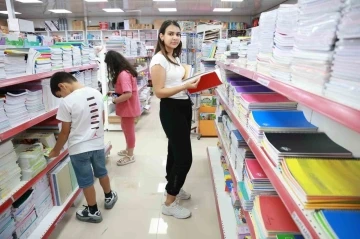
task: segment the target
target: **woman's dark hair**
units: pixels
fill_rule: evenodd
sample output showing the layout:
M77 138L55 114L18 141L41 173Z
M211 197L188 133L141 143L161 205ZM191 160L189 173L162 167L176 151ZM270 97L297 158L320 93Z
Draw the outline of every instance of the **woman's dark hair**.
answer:
M135 69L126 58L119 53L111 50L106 53L105 59L104 61L107 65L108 78L111 80L112 86L115 86L117 79L118 75L123 71L126 71L130 73L133 77L137 77L138 75L137 71Z
M164 41L161 40L160 35L161 34L165 35L166 30L169 26L173 25L181 29L180 26L177 21L171 20L166 20L168 21L164 21L159 30L157 45L156 47L155 54L159 52L161 52L167 60L173 64L178 65L180 65L176 62L174 62L170 59L169 58L167 54L168 53L166 50ZM174 49L173 53L173 57L175 57L175 58L180 56L182 48L182 42L180 41L179 45Z

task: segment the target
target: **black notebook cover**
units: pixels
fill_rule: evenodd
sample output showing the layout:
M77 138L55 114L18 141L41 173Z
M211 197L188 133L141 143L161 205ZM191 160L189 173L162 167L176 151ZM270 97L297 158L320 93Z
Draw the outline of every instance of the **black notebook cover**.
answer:
M352 153L341 146L332 141L325 133L264 133L267 139L280 153L280 155L290 155L294 156L309 155L322 155L326 156L331 157L331 155L338 156L339 154L345 157L352 157Z

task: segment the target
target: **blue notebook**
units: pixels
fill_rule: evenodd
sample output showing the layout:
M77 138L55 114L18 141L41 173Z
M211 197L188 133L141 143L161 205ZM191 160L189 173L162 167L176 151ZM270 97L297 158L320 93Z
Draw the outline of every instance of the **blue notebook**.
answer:
M268 93L273 92L272 90L267 88L267 87L260 85L256 85L254 86L235 86L235 93L239 94L248 93Z
M341 239L360 238L360 211L352 210L322 210L322 213L329 224L338 238Z
M242 142L244 142L245 141L243 137L238 130L232 130L232 133L236 138L239 143Z
M256 86L260 85L259 83L252 81L232 81L230 82L231 86L235 87L240 86Z
M316 131L317 127L307 121L302 111L274 111L260 110L258 111L254 111L251 113L255 122L259 125L260 128L289 128L306 129Z

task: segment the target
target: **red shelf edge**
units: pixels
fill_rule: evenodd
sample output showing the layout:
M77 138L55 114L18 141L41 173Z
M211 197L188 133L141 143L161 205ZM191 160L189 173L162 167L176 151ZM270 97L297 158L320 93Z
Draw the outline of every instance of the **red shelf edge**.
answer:
M50 111L36 117L19 125L4 132L0 134L0 141L4 141L27 129L51 117L56 115L57 111L57 109L55 109Z
M235 66L229 66L219 62L217 64L223 68L244 76L257 82L289 98L290 99L302 104L323 115L353 130L360 133L360 110L354 109L350 107L326 98L301 89L290 85L283 82L277 81L270 77L262 75L262 74L245 69ZM250 76L251 74L248 72L252 72L252 78ZM264 80L267 82L263 82L263 80L259 80L259 78Z
M0 206L0 213L1 213L9 207L18 199L28 190L34 185L58 163L66 157L68 153L68 150L66 150L63 152L57 157L49 163L48 164L42 171L33 178L31 179L25 184L7 200Z
M248 144L249 148L251 149L258 161L264 171L270 180L277 192L282 201L289 212L291 216L295 213L303 225L308 231L311 235L312 238L316 238L320 239L318 235L305 216L301 210L286 189L274 171L273 167L269 160L263 151L252 141L247 132L234 115L220 94L216 91L220 102L224 107L229 114L229 116ZM298 225L299 229L303 228Z
M244 213L246 220L247 223L250 231L250 234L251 238L257 239L256 238L255 236L256 236L253 224L252 223L249 212L245 211L244 212Z
M39 80L46 78L51 77L54 73L63 71L68 72L72 72L82 70L92 69L98 67L98 65L96 64L91 64L89 65L85 65L72 67L60 69L58 70L40 73L36 74L26 75L18 77L3 79L0 80L0 88L28 82Z
M213 172L211 164L210 157L208 149L207 148L207 153L209 164L211 175L214 195L215 201L217 212L218 218L218 222L221 234L221 239L225 239L222 224L221 216L220 212L219 205L216 192L215 186L215 182L213 174Z
M77 198L81 191L80 187L75 193L71 199L68 203L64 208L62 211L57 217L53 224L51 225L43 236L42 238L45 239L49 238L49 237L56 227L58 223L63 217L63 215L67 212L74 202L76 198Z

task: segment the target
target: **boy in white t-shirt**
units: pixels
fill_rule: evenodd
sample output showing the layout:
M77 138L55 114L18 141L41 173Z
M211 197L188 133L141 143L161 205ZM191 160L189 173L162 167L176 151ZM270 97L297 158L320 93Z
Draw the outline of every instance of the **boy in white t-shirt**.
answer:
M103 102L101 93L93 88L85 87L76 80L70 73L62 72L57 72L51 78L50 85L52 93L54 96L63 98L57 113L57 119L62 122L61 130L56 144L54 148L50 153L49 157L57 157L67 140L69 147L69 153L78 183L80 189L82 188L88 205L82 210L76 211L76 216L79 220L87 222L98 223L102 221L102 217L101 213L98 209L96 199L96 194L94 186L94 175L98 178L105 194L105 209L112 209L118 198L117 193L111 190L110 183L107 170L105 166L104 137L103 123L104 121Z

